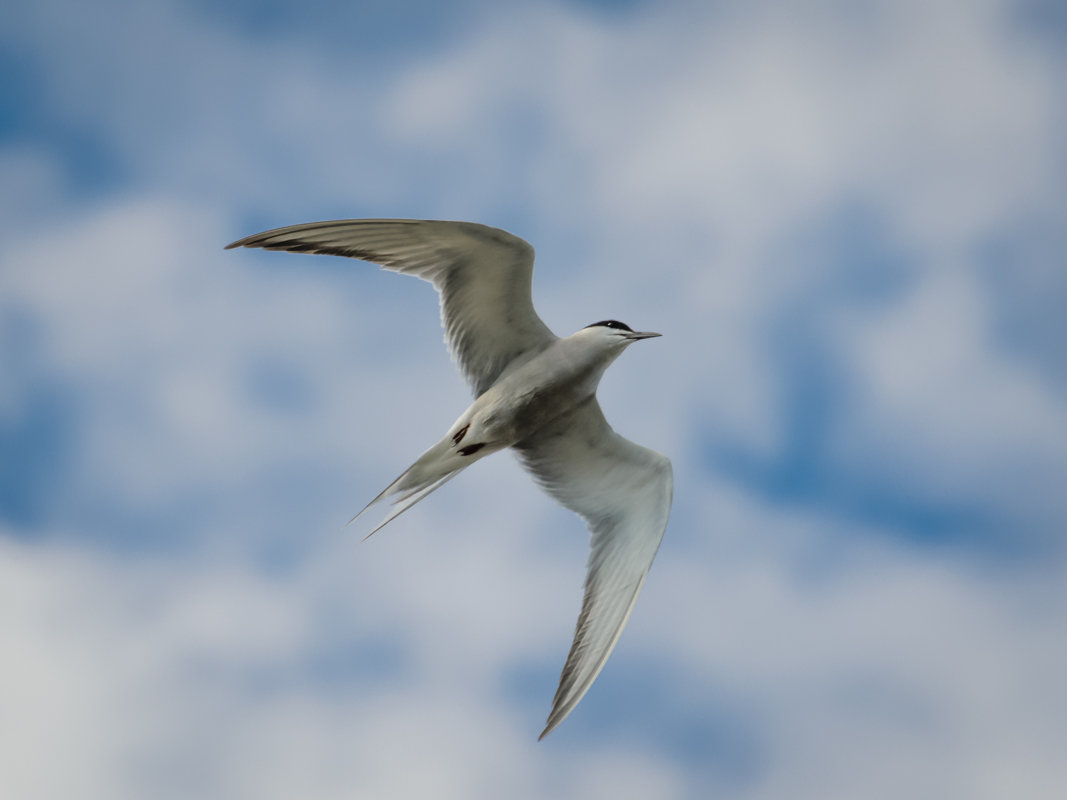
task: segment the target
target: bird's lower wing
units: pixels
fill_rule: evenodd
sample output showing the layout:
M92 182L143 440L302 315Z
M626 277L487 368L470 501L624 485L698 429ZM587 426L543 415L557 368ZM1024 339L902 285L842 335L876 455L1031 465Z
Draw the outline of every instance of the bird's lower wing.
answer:
M628 620L665 530L672 500L673 480L671 465L665 456L629 441L610 428L595 397L516 447L524 466L553 498L585 519L592 537L583 602L575 634L541 739L569 714L593 683L610 654Z

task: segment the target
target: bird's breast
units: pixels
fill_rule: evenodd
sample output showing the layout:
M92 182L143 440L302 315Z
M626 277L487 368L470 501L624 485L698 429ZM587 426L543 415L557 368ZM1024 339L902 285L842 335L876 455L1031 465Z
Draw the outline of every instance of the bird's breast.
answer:
M558 359L537 359L501 380L476 401L472 421L472 431L477 429L486 440L510 446L529 437L545 425L568 412L595 393L596 380L578 365Z

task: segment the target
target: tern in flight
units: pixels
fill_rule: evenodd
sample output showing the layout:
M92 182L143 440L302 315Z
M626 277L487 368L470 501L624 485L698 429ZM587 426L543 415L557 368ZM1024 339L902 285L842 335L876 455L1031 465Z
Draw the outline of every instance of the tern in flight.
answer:
M295 225L252 235L227 246L335 255L363 260L431 282L439 293L445 340L476 398L441 439L367 505L390 499L393 507L376 531L478 460L510 446L543 490L584 520L592 534L583 601L575 634L541 739L556 727L575 707L599 674L626 624L665 531L672 501L673 479L669 458L620 436L608 425L595 394L605 369L632 343L661 334L635 331L615 319L594 323L565 338L556 337L535 312L531 296L534 250L527 242L503 230L467 222L404 220L341 220Z

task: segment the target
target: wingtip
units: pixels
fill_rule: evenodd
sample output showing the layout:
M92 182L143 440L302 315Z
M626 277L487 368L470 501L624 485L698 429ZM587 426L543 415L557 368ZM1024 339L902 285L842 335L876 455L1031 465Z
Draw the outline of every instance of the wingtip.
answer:
M569 715L571 708L563 712L561 708L554 705L546 721L546 725L538 737L538 741L541 741L559 725Z

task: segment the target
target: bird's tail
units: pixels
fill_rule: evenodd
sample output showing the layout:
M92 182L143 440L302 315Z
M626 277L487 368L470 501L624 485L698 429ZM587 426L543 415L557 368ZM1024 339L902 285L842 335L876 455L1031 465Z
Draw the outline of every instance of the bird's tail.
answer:
M458 451L452 438L447 436L428 450L413 464L349 521L349 525L378 503L391 498L393 507L382 521L364 539L368 538L394 519L461 472L475 461L499 448L480 447L472 453L469 447Z

